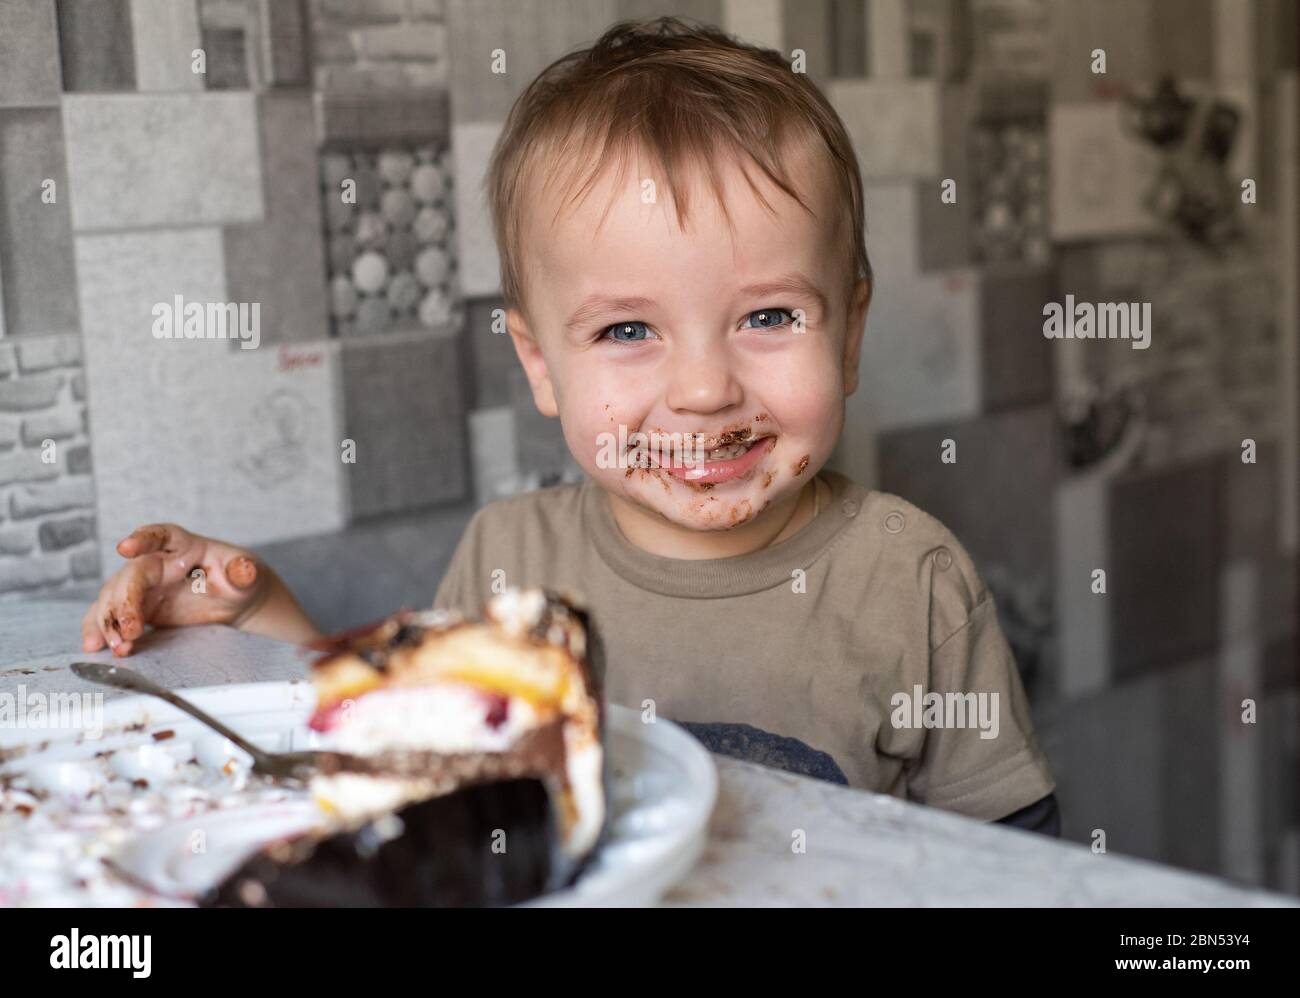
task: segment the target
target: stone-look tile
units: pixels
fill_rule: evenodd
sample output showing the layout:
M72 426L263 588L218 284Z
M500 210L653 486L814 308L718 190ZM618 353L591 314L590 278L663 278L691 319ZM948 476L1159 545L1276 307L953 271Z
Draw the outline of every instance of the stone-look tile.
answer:
M912 277L881 279L873 291L859 366L861 383L857 392L848 399L847 419L874 432L976 415L980 407L980 290L977 271L956 270Z
M407 10L410 17L416 20L443 20L445 16L445 5L444 0L411 0Z
M963 129L968 152L966 198L971 221L972 260L981 263L1024 261L1046 263L1051 255L1047 225L1048 143L1046 124L1048 96L1047 85L1000 82L996 85L979 87L977 102ZM960 122L945 121L945 127L963 128Z
M1242 463L1240 450L1224 455L1221 467L1224 478L1223 488L1225 521L1224 552L1225 561L1240 558L1269 558L1281 549L1278 528L1279 506L1279 449L1275 442L1262 440L1257 442L1255 464Z
M1056 274L1051 268L1028 265L1009 265L986 268L981 273L980 334L981 400L984 411L995 411L1021 405L1050 402L1053 386L1053 365L1050 353L1051 342L1042 333L1042 310L1045 303L1057 300Z
M82 355L80 337L77 333L59 336L37 337L26 339L16 344L16 351L19 367L24 374L60 367L75 366L80 364Z
M0 528L0 555L19 556L30 555L37 547L37 525L33 523L19 523Z
M782 18L784 26L785 52L789 58L795 50L803 50L806 72L820 86L832 77L834 69L833 53L836 40L832 12L833 0L782 0Z
M830 0L831 11L832 77L844 79L864 79L868 71L867 34L867 7L856 0Z
M54 404L66 380L63 374L56 372L18 378L10 378L0 383L0 412L25 412L43 409Z
M866 32L868 73L874 79L902 79L910 75L910 59L912 40L910 33L910 19L907 8L906 0L872 0L867 6L867 19Z
M0 483L5 484L27 482L47 481L58 477L60 470L57 464L43 461L40 450L29 450L16 451L0 455Z
M784 0L723 0L721 26L726 32L746 43L786 52L783 21L784 11Z
M610 20L636 19L640 20L656 18L662 16L672 16L700 21L708 25L721 26L724 18L723 0L616 0L615 11ZM603 24L596 26L600 32L608 25Z
M67 579L69 574L69 560L66 554L9 559L0 561L0 594L48 589Z
M473 388L472 409L510 405L511 400L510 378L520 365L511 338L505 329L504 302L501 298L480 298L467 301L466 339L471 361ZM501 310L499 320L494 314Z
M501 131L500 123L482 123L464 124L458 120L452 131L452 150L454 165L456 222L461 288L466 297L496 295L500 293L500 264L489 212L482 190L493 147Z
M7 513L17 520L66 511L95 504L95 492L93 483L89 477L72 477L50 483L16 487L10 494Z
M106 572L120 564L113 545L141 522L170 520L211 535L249 544L337 529L344 523L340 441L335 393L336 361L333 345L317 345L311 357L304 346L295 346L295 363L285 364L283 349L241 350L224 340L170 340L153 338L153 306L182 295L186 302L227 302L219 229L191 229L77 237L77 259L82 297L87 311L84 346L89 393L94 400L93 464L112 473L99 475L100 548ZM119 387L130 381L140 390L123 393Z
M1279 642L1294 644L1300 633L1300 565L1295 558L1280 551L1260 560L1260 598L1262 629L1266 640L1275 645ZM1298 660L1293 656L1285 660L1292 666L1286 674L1286 682L1294 684L1295 678L1293 664ZM1284 649L1276 648L1270 651L1270 655Z
M89 444L65 448L66 466L67 472L72 475L87 474L91 473L93 469Z
M63 103L74 228L80 232L113 229L215 224L260 220L264 216L255 98L246 92L160 95L68 96Z
M873 298L866 324L859 390L846 400L846 421L834 454L834 467L870 488L877 478L875 451L879 432L892 427L975 415L978 410L978 321L974 272L961 270L923 275L918 272L919 195L915 182L868 184L864 193L868 248L875 276ZM900 369L908 385L895 385L888 375Z
M323 23L344 26L360 26L400 22L407 15L410 7L410 0L319 0L315 5L314 15Z
M258 81L264 87L279 87L304 85L309 82L308 40L306 34L306 13L302 0L257 0L256 38Z
M1153 78L1168 74L1180 79L1206 80L1213 77L1215 70L1213 35L1215 0L1153 0L1151 31L1154 42L1150 53L1151 65L1144 68ZM1252 12L1241 10L1235 15L1239 18L1249 19ZM1250 28L1248 24L1245 29L1249 34Z
M450 132L448 97L444 90L422 90L397 93L349 92L330 92L317 94L321 139L323 143L352 146L412 142L445 141Z
M469 434L472 474L476 501L480 506L496 500L516 494L519 490L520 476L515 428L515 411L510 405L477 409L469 413Z
M1256 567L1245 562L1224 566L1222 589L1222 639L1214 657L1216 666L1215 712L1210 715L1215 723L1201 726L1218 740L1219 788L1217 799L1221 837L1219 866L1227 876L1248 882L1260 882L1264 875L1260 824L1263 765L1261 751L1266 743L1260 732L1261 716L1251 725L1241 721L1242 701L1250 696L1261 710L1265 695L1263 658L1264 648L1256 634L1233 629L1231 617L1248 618L1255 616L1255 596L1258 590Z
M248 89L258 75L256 66L250 67L250 61L256 60L256 17L259 11L247 0L199 0L199 18L202 43L206 55L207 71L205 83L207 90Z
M1040 743L1051 761L1058 799L1061 803L1063 839L1091 844L1095 830L1104 831L1107 854L1159 859L1165 842L1163 746L1167 743L1163 690L1156 677L1146 677L1120 688L1103 690L1086 697L1080 697L1048 715L1034 718ZM1094 855L1093 862L1107 861Z
M1165 47L1165 40L1152 37L1152 0L1094 0L1088 3L1057 2L1047 5L1050 22L1054 99L1066 102L1088 100L1114 93L1118 87L1151 79L1156 71L1156 50ZM1091 69L1092 53L1096 48L1106 51L1106 74L1094 74Z
M100 559L99 552L95 543L88 543L70 553L70 569L73 580L97 580L101 578Z
M511 397L515 418L516 453L524 489L555 484L561 481L577 480L575 476L579 474L576 463L570 453L558 419L545 417L537 410L529 384L521 367L511 373Z
M83 430L80 410L68 408L55 410L24 419L22 426L22 441L27 447L40 448L45 440L61 441L74 437Z
M174 92L204 90L204 75L193 72L193 52L202 46L196 0L130 0L137 89L147 92Z
M1254 5L1256 15L1255 32L1257 60L1255 65L1262 77L1273 80L1280 72L1296 69L1300 62L1300 47L1295 43L1300 31L1300 8L1283 0L1270 0L1270 2Z
M1160 782L1160 812L1164 817L1160 861L1209 873L1219 873L1220 802L1223 792L1221 766L1221 739L1210 736L1223 717L1212 659L1198 659L1151 676L1161 704Z
M446 58L446 27L441 24L404 24L367 27L354 32L352 36L356 53L362 61L422 61L437 62Z
M76 516L67 518L58 518L47 520L39 526L38 536L42 550L49 552L60 551L80 544L93 538L95 533L93 518L88 516Z
M1050 606L1054 572L1052 553L1053 521L1052 498L1059 475L1055 422L1052 407L1044 404L958 422L944 422L881 434L879 442L879 488L907 499L944 523L967 549L988 582L1008 580L1018 591L1001 596L999 610L1005 617L1022 612L1028 616L1041 603ZM956 463L945 464L941 459L944 439L955 442Z
M1296 830L1300 815L1300 782L1295 778L1300 759L1295 743L1296 718L1300 711L1300 693L1294 686L1269 696L1260 703L1258 733L1260 744L1260 808L1259 823L1265 860L1270 868L1267 881L1273 888L1293 894L1300 894L1300 833Z
M251 13L248 0L200 0L198 12L201 27L205 29L210 28L221 30L245 30Z
M834 80L827 86L827 96L841 117L854 146L864 180L882 180L931 178L939 175L941 162L939 85L932 80L873 80Z
M1054 103L1049 112L1050 210L1051 235L1056 241L1143 234L1156 228L1154 216L1143 207L1142 198L1155 177L1156 153L1127 134L1122 123L1122 106L1118 100L1068 104Z
M355 520L465 498L467 491L466 421L461 392L457 336L395 335L342 343L343 436L355 442L355 463L343 465L350 490L351 514Z
M46 0L10 0L0 5L0 107L57 106L61 92L58 39L55 8Z
M1213 459L1160 471L1129 474L1110 482L1108 521L1110 525L1106 602L1110 617L1111 653L1116 680L1123 680L1212 650L1218 640L1219 574L1224 516L1219 472Z
M393 612L397 607L428 607L476 505L468 502L373 520L336 533L264 545L257 550L296 595L312 618L338 630L361 625Z
M514 100L543 68L570 50L590 44L618 17L628 16L614 0L555 0L545 3L517 3L510 0L449 0L447 7L447 43L454 121L459 124L504 122ZM505 52L505 72L493 72L493 53L498 50ZM721 18L720 4L712 3L710 23L718 24ZM655 15L669 13L661 3L655 3Z
M971 90L968 86L944 86L940 92L940 110L941 122L939 171L936 176L917 181L919 216L919 266L924 271L963 266L971 262L972 216L976 199L969 164L968 142L973 104ZM943 201L943 182L948 179L956 180L956 201Z
M202 44L206 57L206 73L205 82L207 90L236 90L247 89L251 83L248 66L247 33L243 27L235 28L211 27L205 24L202 28Z
M74 331L77 327L78 317L69 210L70 191L66 166L63 129L57 109L0 109L0 230L0 269L4 282L5 331L8 336ZM45 203L42 198L45 179L54 180L54 203Z
M134 89L136 80L134 57L130 0L100 0L87 4L82 0L58 0L57 6L63 89L74 93L129 91Z
M316 192L317 163L313 109L309 93L266 93L257 98L266 217L260 224L227 227L224 232L224 255L229 294L235 302L261 302L262 342L271 344L325 338L329 332L326 304L325 265L319 199Z
M1210 79L1216 70L1213 37L1217 35L1216 6L1227 10L1232 29L1247 37L1252 30L1253 4L1217 4L1212 0L1096 0L1089 4L1049 3L1054 53L1052 87L1058 101L1087 100L1108 94L1128 84L1152 81L1166 73L1180 79ZM1106 49L1106 75L1092 73L1092 50L1098 48Z
M940 3L908 4L910 63L910 75L929 77L945 82L964 80L969 76L972 55L973 31L971 9L966 5L940 0Z

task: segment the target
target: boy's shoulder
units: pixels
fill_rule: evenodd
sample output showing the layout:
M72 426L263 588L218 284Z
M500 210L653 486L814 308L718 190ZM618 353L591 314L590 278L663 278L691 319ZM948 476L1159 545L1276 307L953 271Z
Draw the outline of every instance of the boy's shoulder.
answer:
M917 598L929 606L931 640L936 647L966 624L989 597L989 592L965 546L940 519L898 494L859 487L859 509L855 533L862 548L858 555L879 570L871 575L880 584L914 590Z
M480 553L492 550L538 552L550 545L573 539L575 529L582 519L584 481L547 487L486 503L471 518L465 530L464 541Z
M573 540L580 535L582 484L563 484L487 503L476 511L465 528L435 597L435 607L454 608L470 613L478 613L499 571L516 586L551 584L564 567L560 563L566 554L570 556L581 549Z

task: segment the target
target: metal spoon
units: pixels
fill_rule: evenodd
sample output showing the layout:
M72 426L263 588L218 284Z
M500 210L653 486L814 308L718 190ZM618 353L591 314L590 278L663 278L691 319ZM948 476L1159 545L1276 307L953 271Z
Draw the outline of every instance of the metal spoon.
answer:
M79 677L93 683L158 697L216 731L251 756L253 772L278 781L304 784L317 772L324 757L338 757L338 753L315 751L301 751L286 753L270 753L260 748L196 706L171 691L134 671L111 663L75 662L70 667L72 672Z

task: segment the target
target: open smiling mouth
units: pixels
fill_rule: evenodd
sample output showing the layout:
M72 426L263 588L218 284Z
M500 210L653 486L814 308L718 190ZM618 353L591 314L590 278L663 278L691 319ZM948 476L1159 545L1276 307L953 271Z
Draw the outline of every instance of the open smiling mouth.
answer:
M691 484L717 484L741 477L753 469L762 458L773 449L776 437L771 434L746 440L733 442L705 451L703 463L686 461L678 457L658 465L671 475Z

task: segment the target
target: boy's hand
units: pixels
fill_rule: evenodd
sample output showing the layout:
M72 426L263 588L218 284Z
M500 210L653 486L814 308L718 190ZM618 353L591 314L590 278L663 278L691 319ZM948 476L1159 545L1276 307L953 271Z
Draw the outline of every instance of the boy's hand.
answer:
M170 627L215 623L236 624L255 612L268 595L270 571L260 571L255 557L245 550L191 533L174 524L153 524L139 528L117 545L117 552L129 561L106 581L82 621L83 649L88 652L98 651L107 644L117 656L127 656L147 625Z

